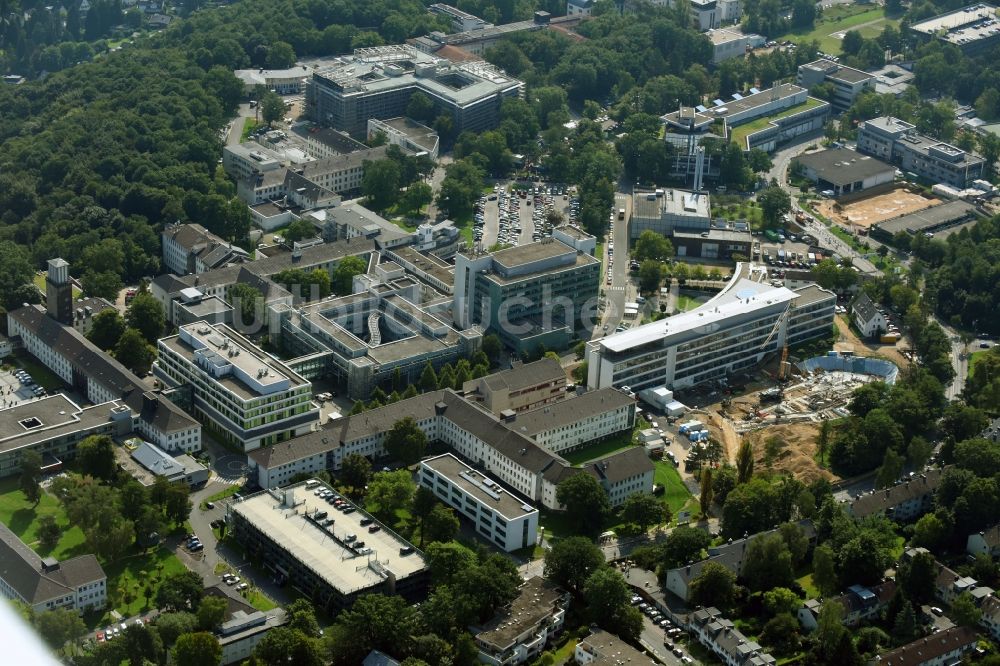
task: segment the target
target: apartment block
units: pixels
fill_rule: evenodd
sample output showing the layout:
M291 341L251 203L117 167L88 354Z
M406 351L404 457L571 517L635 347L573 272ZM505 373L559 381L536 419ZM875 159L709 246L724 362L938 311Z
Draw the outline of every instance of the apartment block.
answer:
M525 500L505 490L500 484L465 464L450 453L421 461L418 481L421 485L434 492L436 497L471 522L479 535L496 546L508 552L532 546L537 542L538 510Z
M615 664L627 664L639 666L645 664L654 665L658 662L615 635L598 628L591 628L590 634L579 642L574 649L574 661L581 666L588 666L593 663L597 666L603 666Z
M796 83L800 86L809 89L821 84L828 83L833 86L834 94L831 101L835 111L843 111L850 107L861 93L866 90L874 90L876 79L875 75L839 64L829 59L822 58L812 62L800 65L798 69Z
M856 518L862 518L877 514L883 514L898 522L908 522L918 518L933 508L934 495L942 480L944 469L930 469L895 485L881 490L872 491L859 497L848 503L848 512Z
M566 373L558 362L549 358L542 359L465 382L462 391L466 399L499 416L506 412L523 412L563 400L566 396L567 381Z
M103 609L107 602L107 577L96 557L91 554L77 556L61 562L51 557L42 558L5 525L0 522L0 595L7 599L21 601L37 613L67 607L81 613L91 610Z
M576 334L589 337L589 328L596 318L597 299L601 275L600 260L557 239L544 239L534 243L492 252L462 252L456 255L454 286L454 322L461 330L476 325L497 334L504 342L519 352L536 350L543 343L547 349L563 349Z
M287 583L310 598L318 608L331 613L350 608L358 597L364 594L396 594L413 603L424 599L429 581L429 569L424 555L407 541L349 502L338 507L333 503L335 493L327 485L312 481L299 483L281 490L259 492L227 505L227 521L233 536L251 557L257 558L268 571L283 584Z
M879 666L949 666L963 662L963 655L976 647L977 641L976 631L968 627L952 627L917 640L878 656Z
M587 343L588 386L596 388L627 386L633 390L663 386L673 390L684 388L746 370L756 365L787 342L796 342L825 334L833 323L836 295L816 287L808 287L795 291L782 287L773 287L743 276L754 274L747 265L739 264L733 277L722 291L700 307L667 319L640 326Z
M284 364L265 354L249 340L227 326L198 322L179 327L178 334L161 339L158 343L159 357L154 368L155 375L167 385L191 387L194 411L218 429L217 434L247 451L282 441L308 432L319 419L319 408L312 400L310 383Z
M550 640L562 630L570 595L539 577L533 577L523 584L516 599L485 626L473 629L476 644L479 649L479 662L493 666L511 666L530 662L544 651Z
M503 98L521 95L523 84L483 61L457 64L442 60L407 45L390 46L356 49L353 55L340 57L314 70L307 86L306 95L307 110L315 122L342 130L356 137L365 137L369 118L387 119L403 116L411 96L418 91L428 97L434 105L436 113L453 117L456 134L465 131L479 132L495 127L499 120L499 110Z
M761 645L750 639L737 629L732 621L725 617L720 610L714 607L698 609L690 615L689 629L698 641L713 652L727 666L772 666L777 663L776 659L764 650Z
M860 152L868 154L898 166L902 170L936 183L941 183L964 189L974 181L982 177L985 161L981 158L951 145L918 133L912 124L887 115L860 123L858 131L857 148Z

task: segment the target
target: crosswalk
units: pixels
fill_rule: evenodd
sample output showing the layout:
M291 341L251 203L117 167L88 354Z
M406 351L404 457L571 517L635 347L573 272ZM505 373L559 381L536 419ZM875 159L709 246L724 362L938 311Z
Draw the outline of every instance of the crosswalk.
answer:
M612 287L607 287L606 291L614 291L621 292L625 291L625 286L610 286Z

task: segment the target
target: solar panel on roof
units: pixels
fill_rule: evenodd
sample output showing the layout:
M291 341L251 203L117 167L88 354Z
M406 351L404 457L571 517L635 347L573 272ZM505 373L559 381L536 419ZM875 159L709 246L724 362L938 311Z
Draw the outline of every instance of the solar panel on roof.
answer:
M750 88L750 93L752 94L756 94L760 93L760 90L754 87Z
M739 100L743 99L743 96L738 93L734 93L732 96L734 100Z
M714 99L712 103L716 106L721 106L725 103L720 99Z
M699 112L705 112L708 108L702 105L698 105L694 108Z

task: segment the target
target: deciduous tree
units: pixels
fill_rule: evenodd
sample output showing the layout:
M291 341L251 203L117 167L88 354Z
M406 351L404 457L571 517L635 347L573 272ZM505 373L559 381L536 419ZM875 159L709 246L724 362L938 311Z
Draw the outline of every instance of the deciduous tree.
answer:
M385 437L383 444L387 454L392 458L408 465L414 464L420 460L426 450L427 444L426 436L412 417L405 417L395 423Z
M558 540L545 554L545 577L551 579L564 588L579 595L583 590L583 586L592 573L605 564L605 559L601 550L585 537L575 536Z
M568 519L575 527L577 533L584 534L593 534L600 531L604 519L610 509L610 504L605 490L595 478L589 474L581 472L573 475L559 483L556 490L556 498L559 505L563 507Z

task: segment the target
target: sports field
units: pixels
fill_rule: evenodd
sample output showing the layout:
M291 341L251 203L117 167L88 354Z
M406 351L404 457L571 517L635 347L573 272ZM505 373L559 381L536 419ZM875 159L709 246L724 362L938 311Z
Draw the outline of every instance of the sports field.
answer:
M821 51L831 54L839 54L844 33L850 30L857 30L864 38L872 38L878 36L887 24L898 27L899 20L887 18L883 9L878 7L865 10L863 5L839 5L823 11L823 16L817 21L813 30L806 32L791 32L780 38L782 41L786 39L798 43L817 40Z

